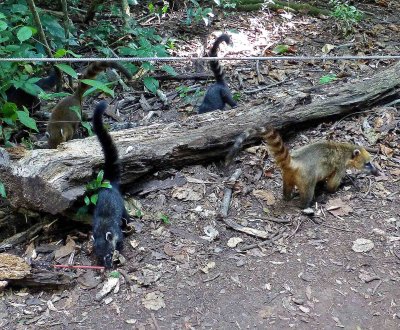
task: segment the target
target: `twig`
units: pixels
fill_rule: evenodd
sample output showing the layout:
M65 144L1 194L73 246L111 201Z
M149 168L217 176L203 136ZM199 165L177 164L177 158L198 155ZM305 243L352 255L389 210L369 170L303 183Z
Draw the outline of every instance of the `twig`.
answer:
M225 217L228 215L229 207L231 201L232 193L232 188L228 187L226 187L224 191L224 195L220 211L220 216ZM240 176L242 172L242 171L239 167L229 179L228 183L234 183Z
M239 231L247 234L253 236L265 239L268 237L268 232L252 228L243 226L238 224L234 221L230 219L222 218L222 221L229 227L237 231Z
M260 243L259 243L248 245L240 249L240 252L244 252L246 251L254 248L263 246L273 242L281 238L283 234L286 230L288 228L284 227L281 227L267 239Z
M371 295L374 296L376 291L377 291L378 287L382 284L382 280L379 280L379 281L374 288Z
M157 330L160 330L160 328L154 314L155 313L151 313L151 317L154 325Z
M260 91L262 91L266 89L280 85L286 82L286 80L282 80L282 81L265 86L261 87L252 90L248 90L242 91L246 94L251 94L256 93Z
M369 182L369 186L367 191L364 196L368 196L371 190L372 182L371 178L368 177Z
M203 281L204 283L212 281L216 279L221 276L221 273L219 273L214 276L210 278L204 279Z
M99 266L81 265L53 265L54 268L60 268L77 269L90 269L99 270L103 270L106 268L103 266Z
M39 34L39 38L41 42L44 46L46 52L49 57L52 58L53 56L51 49L47 41L43 28L40 18L35 5L34 0L27 0L27 3L29 7L34 21ZM61 70L56 67L54 67L57 77L57 92L61 91L62 87L62 75Z

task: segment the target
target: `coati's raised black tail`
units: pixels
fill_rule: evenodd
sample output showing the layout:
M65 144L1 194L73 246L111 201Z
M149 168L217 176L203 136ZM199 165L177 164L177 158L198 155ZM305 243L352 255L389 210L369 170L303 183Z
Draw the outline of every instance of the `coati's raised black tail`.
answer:
M250 136L254 136L263 134L268 131L268 129L264 127L259 127L255 128L251 128L247 129L243 132L236 138L234 143L225 158L225 165L229 165L237 155L242 148L244 143Z
M209 57L217 57L217 53L219 48L219 46L222 42L226 42L227 44L231 44L231 40L229 36L226 34L221 34L215 41L212 47L209 52ZM220 65L218 60L214 60L216 61L210 61L210 69L213 71L215 78L217 82L224 82L224 72L222 66Z
M109 180L113 184L119 184L121 176L121 167L118 154L118 151L109 133L104 127L102 117L107 108L107 102L101 100L97 105L94 111L93 120L93 129L97 136L102 147L105 159L104 166L104 179Z
M55 70L53 69L49 75L48 77L43 78L36 82L36 85L43 89L45 91L47 91L51 89L56 86L57 80L57 75Z

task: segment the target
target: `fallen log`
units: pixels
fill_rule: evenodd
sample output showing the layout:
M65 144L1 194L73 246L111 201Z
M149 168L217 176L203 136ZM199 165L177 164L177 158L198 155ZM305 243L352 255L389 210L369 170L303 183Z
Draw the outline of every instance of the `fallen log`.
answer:
M221 111L190 117L184 122L168 124L157 124L114 132L112 136L119 150L122 166L122 185L131 185L137 178L151 172L172 167L180 167L188 164L205 163L225 155L236 136L249 127L271 124L281 130L295 129L300 124L314 124L318 121L365 110L399 96L400 83L400 62L392 66L358 82L352 82L339 87L335 85L318 90L319 97L297 98L289 98L280 104L276 105L253 104L239 107L229 111ZM0 149L0 180L5 184L9 201L14 206L56 214L67 211L77 199L84 194L85 184L91 180L100 169L103 163L103 154L95 136L80 140L73 140L60 146L57 150L36 150L28 151L18 159L12 159L12 155ZM298 105L306 101L310 104ZM255 137L247 142L254 142Z

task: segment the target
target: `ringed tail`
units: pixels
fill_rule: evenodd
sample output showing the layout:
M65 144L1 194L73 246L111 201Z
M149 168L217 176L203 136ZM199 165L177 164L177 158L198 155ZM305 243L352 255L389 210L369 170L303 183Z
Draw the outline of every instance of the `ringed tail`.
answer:
M104 179L110 180L110 183L114 183L119 184L121 176L121 165L119 160L118 151L109 133L104 127L102 117L107 108L107 102L101 100L97 105L94 111L93 120L93 127L94 131L97 136L100 143L101 144L105 159L104 166Z
M80 80L77 88L74 94L80 98L78 99L82 99L83 95L91 86L88 85L81 82L81 80L88 79L95 79L99 73L107 69L108 67L113 68L119 71L129 80L132 76L128 70L120 64L116 62L98 61L99 62L94 62L89 65L83 74Z
M219 46L222 42L226 42L227 44L231 44L231 40L229 36L226 34L221 34L215 41L212 47L209 52L208 56L211 57L217 57L217 54ZM218 60L212 60L214 61L210 61L209 66L210 64L210 69L213 71L215 78L217 82L224 82L224 72L221 65L220 65Z
M268 128L263 135L263 139L268 145L273 155L278 166L282 169L286 168L290 168L291 158L288 148L284 144L280 135L276 130L272 128Z
M235 141L233 145L227 155L225 159L225 165L229 165L237 155L242 148L244 143L249 137L254 136L259 136L266 133L271 128L260 127L256 127L258 128L251 128L247 129L238 136Z

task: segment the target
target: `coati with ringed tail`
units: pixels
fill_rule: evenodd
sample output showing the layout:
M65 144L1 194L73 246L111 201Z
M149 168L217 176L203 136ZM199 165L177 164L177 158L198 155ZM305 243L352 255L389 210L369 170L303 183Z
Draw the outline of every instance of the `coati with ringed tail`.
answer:
M216 83L210 86L207 91L203 101L198 110L198 114L200 114L216 110L218 109L223 110L227 102L231 107L235 107L238 105L233 98L230 90L224 79L224 73L223 69L218 60L213 60L209 62L210 68L213 72L215 77ZM215 41L209 53L209 57L217 57L217 53L219 46L224 40L227 44L231 44L231 38L226 34L221 34Z
M81 120L80 116L82 112L81 106L84 92L90 88L90 86L80 81L77 88L73 94L66 97L59 101L52 111L48 125L46 135L48 139L48 144L50 148L56 148L60 143L65 142L71 139L78 127ZM109 67L117 69L129 79L131 79L131 75L128 70L118 63L114 62L98 61L100 62L94 62L90 64L82 76L81 80L86 79L93 79L101 72Z
M335 192L338 188L348 168L353 168L377 175L378 171L371 162L371 156L363 147L348 143L344 143L329 141L316 142L291 151L285 146L279 133L274 128L260 128L256 129L249 129L240 135L231 149L226 158L225 164L229 164L244 142L249 136L255 133L261 133L263 139L267 144L276 161L282 172L283 190L283 196L285 200L291 200L293 191L296 185L300 195L300 203L302 208L308 208L313 198L316 185L319 182L326 182L326 187L329 192Z
M111 188L101 188L98 193L98 199L94 210L93 223L94 250L99 262L107 268L111 268L113 254L115 250L121 251L123 244L123 233L121 228L129 222L129 216L125 208L123 198L120 191L121 165L119 160L118 151L110 135L104 127L102 117L107 108L107 103L101 100L97 105L94 111L93 120L93 129L102 147L105 159L104 164L104 180L108 180L111 184Z

